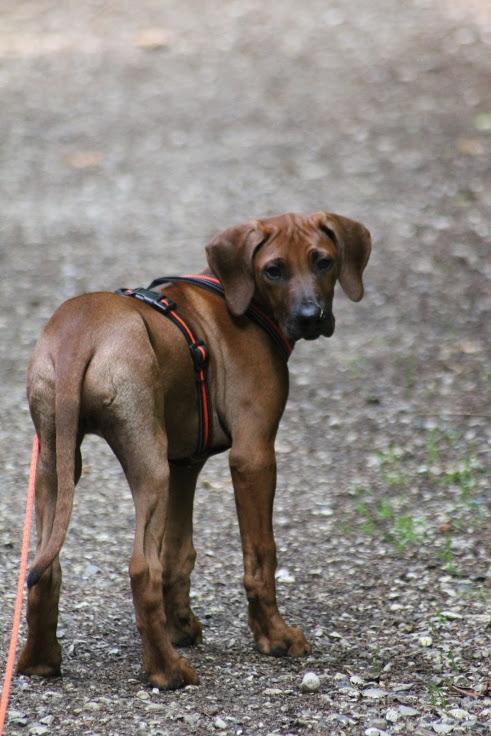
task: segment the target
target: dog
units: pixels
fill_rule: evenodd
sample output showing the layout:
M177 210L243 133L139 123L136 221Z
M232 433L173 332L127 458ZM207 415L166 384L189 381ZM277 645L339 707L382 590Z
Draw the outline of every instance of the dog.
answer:
M359 301L363 295L362 275L371 251L371 237L364 225L338 215L320 212L310 215L288 214L257 220L225 230L207 245L208 277L223 288L223 296L184 282L171 283L145 293L148 301L157 293L158 309L127 292L83 294L62 304L48 322L36 346L28 371L28 400L40 447L36 479L37 549L28 579L27 639L18 661L18 673L53 676L61 674L61 649L56 635L61 575L59 555L68 527L76 485L82 470L80 447L84 434L95 433L106 440L121 463L133 495L136 518L135 536L129 569L137 625L142 640L144 670L150 685L162 689L174 689L198 682L196 672L174 647L200 642L203 628L190 607L190 576L196 557L192 539L192 510L196 482L207 455L228 449L244 559L244 584L247 596L250 627L259 652L275 656L302 656L311 650L302 630L287 625L278 611L275 587L276 556L272 517L276 478L275 437L288 394L288 371L285 359L270 335L248 315L253 304L288 344L334 333L333 296L337 280L350 300ZM195 349L208 345L208 446L196 455L195 439L201 425L196 406L197 374L186 343L174 324L157 311L175 303L173 314L205 340L196 341Z

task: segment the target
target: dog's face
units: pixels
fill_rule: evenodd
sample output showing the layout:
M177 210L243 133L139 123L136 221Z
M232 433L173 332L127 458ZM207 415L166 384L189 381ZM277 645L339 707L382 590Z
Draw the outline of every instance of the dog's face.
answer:
M358 302L363 296L362 274L372 249L369 231L359 223L337 215L321 212L310 215L287 214L261 220L231 228L217 236L207 247L208 262L212 271L223 283L226 301L231 312L237 316L244 314L252 299L263 305L274 317L287 336L294 341L302 338L310 340L323 335L328 337L333 334L335 323L332 307L335 284L338 279L348 298Z

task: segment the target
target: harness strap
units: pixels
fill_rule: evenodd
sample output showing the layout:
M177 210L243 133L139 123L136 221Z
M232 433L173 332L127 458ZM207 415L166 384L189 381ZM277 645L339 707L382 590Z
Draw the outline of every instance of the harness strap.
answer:
M189 347L195 373L196 389L196 400L198 415L198 440L192 461L207 457L210 453L211 437L211 402L208 383L209 350L205 342L196 336L190 325L177 311L176 302L164 294L151 290L166 283L188 283L208 290L225 298L224 287L216 277L206 274L192 274L184 276L164 276L152 281L148 288L119 289L114 293L139 299L158 311L175 325L183 335ZM280 328L256 303L252 303L244 314L257 324L270 336L286 362L293 349L293 343L289 341ZM173 464L189 464L190 460L173 460Z
M198 413L198 436L196 449L192 459L197 459L207 454L208 447L211 443L211 403L207 378L209 357L209 351L205 342L197 337L189 324L177 311L177 305L172 299L160 293L142 288L134 289L119 289L115 293L133 297L148 304L170 320L180 331L187 342L192 360L195 373L197 407Z
M292 342L288 339L275 321L256 303L252 302L244 314L266 331L271 338L286 361L289 358L294 346ZM190 283L197 286L218 294L224 298L225 294L224 288L219 279L211 275L205 274L192 274L183 276L166 276L158 278L151 282L148 288L152 289L165 283Z

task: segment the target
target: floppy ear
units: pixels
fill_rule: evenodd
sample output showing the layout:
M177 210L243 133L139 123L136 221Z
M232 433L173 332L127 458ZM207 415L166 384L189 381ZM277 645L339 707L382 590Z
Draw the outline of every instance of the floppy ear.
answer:
M226 303L233 315L240 316L245 313L254 295L255 287L253 264L254 253L264 240L264 235L258 223L253 222L228 229L218 235L206 246L207 258L210 268L223 284Z
M356 302L362 299L364 291L362 279L362 275L368 261L371 251L371 237L369 231L362 224L344 217L330 213L323 213L326 227L332 229L341 251L341 265L339 275L339 281L345 293L351 300Z

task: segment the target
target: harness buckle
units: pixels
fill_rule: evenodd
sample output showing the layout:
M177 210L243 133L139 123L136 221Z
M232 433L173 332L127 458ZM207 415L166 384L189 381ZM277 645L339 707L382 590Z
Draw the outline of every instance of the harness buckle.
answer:
M189 347L195 371L198 372L202 371L208 363L209 357L209 352L208 347L204 341L198 338L194 343L190 344L189 343Z

